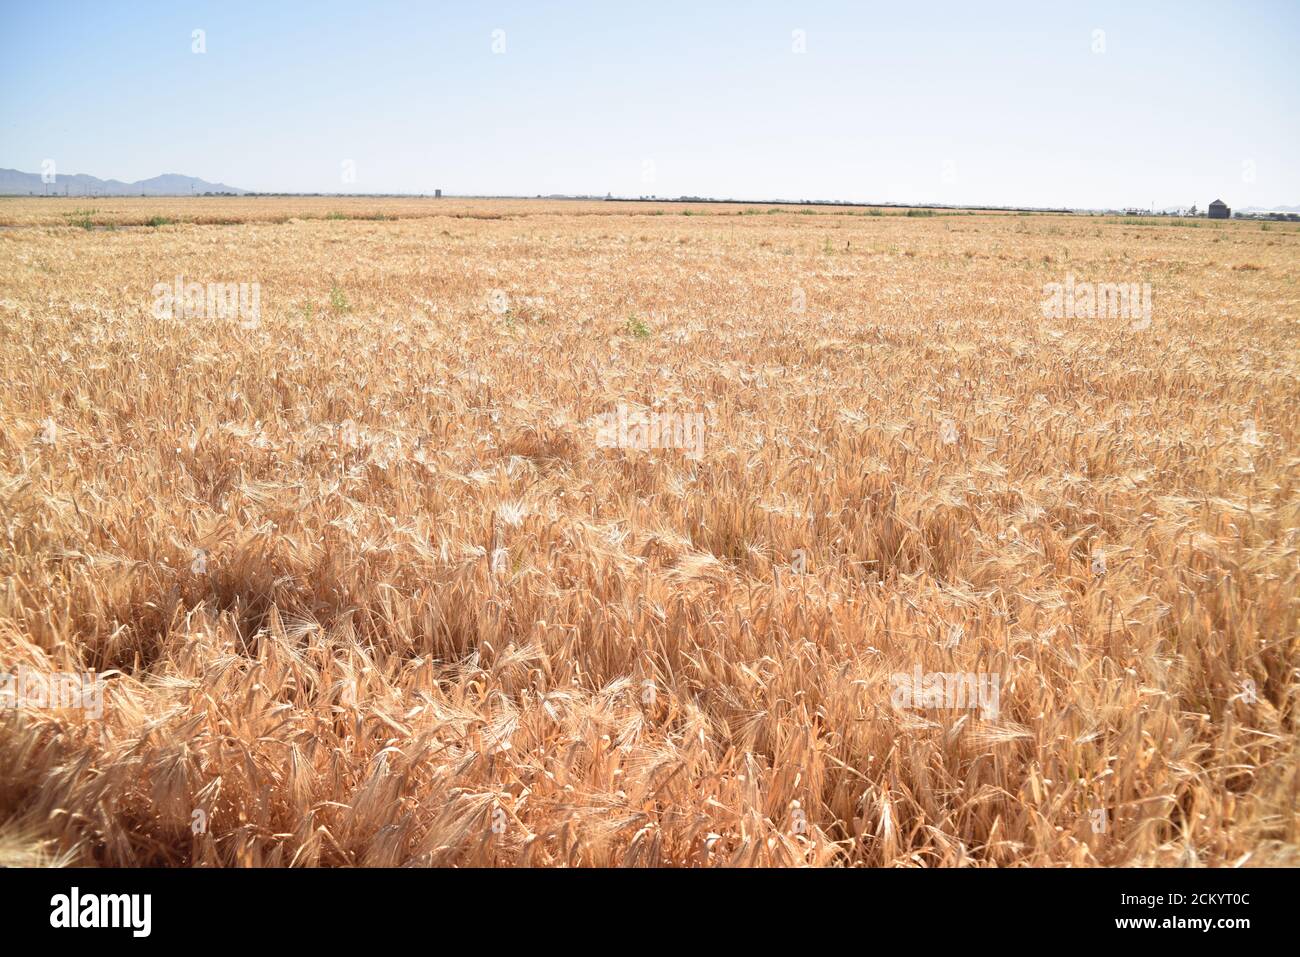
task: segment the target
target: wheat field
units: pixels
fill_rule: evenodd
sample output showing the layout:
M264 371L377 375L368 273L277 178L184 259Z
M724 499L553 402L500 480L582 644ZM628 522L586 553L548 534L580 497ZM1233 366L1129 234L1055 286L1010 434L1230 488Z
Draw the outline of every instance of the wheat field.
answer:
M213 866L1213 866L1300 863L1299 419L1300 229L1282 224L749 206L484 200L202 199L17 199L0 202L0 672L95 674L103 709L11 702L0 710L0 863ZM1150 284L1151 315L1045 318L1044 288L1066 282ZM977 674L996 691L996 707L898 705L899 675ZM212 314L212 297L160 316L159 296L192 283L256 284L256 314Z

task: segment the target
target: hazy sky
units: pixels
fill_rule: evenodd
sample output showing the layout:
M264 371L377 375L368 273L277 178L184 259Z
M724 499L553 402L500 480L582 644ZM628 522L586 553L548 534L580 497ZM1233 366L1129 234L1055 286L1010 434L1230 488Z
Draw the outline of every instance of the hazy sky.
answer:
M1219 196L1232 206L1300 204L1300 1L1099 3L841 2L646 2L394 2L4 2L0 4L0 166L35 172L51 157L60 171L131 181L173 171L254 190L519 194L596 193L1117 207L1205 204ZM200 28L207 52L192 52Z

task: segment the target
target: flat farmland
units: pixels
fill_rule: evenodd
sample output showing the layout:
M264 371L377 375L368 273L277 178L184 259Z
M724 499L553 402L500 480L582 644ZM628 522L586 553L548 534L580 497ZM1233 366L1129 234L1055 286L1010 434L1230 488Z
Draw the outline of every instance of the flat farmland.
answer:
M1034 866L1299 864L1300 554L1300 227L1281 223L700 204L338 198L76 199L0 200L0 671L20 674L0 715L0 862L102 865ZM93 707L25 701L21 677L53 689L53 675L94 675Z

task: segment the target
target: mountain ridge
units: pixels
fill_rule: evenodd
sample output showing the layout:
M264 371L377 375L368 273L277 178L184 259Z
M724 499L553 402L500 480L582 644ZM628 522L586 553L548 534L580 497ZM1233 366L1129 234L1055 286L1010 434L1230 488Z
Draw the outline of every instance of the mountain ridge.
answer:
M220 183L215 183L182 174L168 173L129 183L114 179L103 179L87 174L56 174L48 184L40 174L0 168L0 195L144 196L172 196L220 193L243 195L250 191Z

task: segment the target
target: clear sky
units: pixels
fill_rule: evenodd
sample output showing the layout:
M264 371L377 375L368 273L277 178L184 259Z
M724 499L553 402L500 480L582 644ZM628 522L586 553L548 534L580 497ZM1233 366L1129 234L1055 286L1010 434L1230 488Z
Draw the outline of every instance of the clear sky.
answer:
M596 193L1105 207L1205 205L1218 196L1235 207L1300 204L1300 2L987 2L668 2L368 2L43 2L0 0L0 166L35 172L52 157L59 171L132 181L172 171L253 190L483 194ZM207 52L192 52L200 29Z

